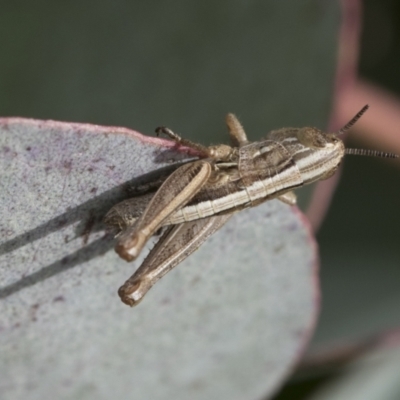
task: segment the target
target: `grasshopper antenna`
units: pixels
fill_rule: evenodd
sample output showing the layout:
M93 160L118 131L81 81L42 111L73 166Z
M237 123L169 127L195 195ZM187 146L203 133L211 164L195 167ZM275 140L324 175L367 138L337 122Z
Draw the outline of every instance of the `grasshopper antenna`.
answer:
M361 149L345 148L345 154L354 155L370 156L374 157L389 158L397 158L400 156L394 153L390 153L374 150L365 149ZM340 135L344 133L352 127L368 109L369 105L367 104L344 126L338 131L337 135Z
M397 158L400 156L398 155L393 153L389 153L375 150L364 149L360 149L346 148L345 150L345 154L354 155L370 156L374 157L389 158Z
M351 128L369 108L369 105L367 104L344 126L337 132L337 135L341 135Z

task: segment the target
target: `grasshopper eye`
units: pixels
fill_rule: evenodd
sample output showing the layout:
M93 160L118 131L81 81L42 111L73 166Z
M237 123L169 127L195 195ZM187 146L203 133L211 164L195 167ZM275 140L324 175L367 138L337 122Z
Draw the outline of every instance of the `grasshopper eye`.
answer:
M312 148L322 148L326 146L327 142L327 141L323 133L319 130L315 128L307 127L300 129L297 134L298 140L305 146Z

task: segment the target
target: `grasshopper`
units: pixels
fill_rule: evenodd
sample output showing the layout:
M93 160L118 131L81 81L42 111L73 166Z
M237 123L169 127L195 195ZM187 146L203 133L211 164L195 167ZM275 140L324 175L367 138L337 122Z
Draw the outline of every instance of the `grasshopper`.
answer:
M152 185L158 187L156 192L145 193L117 204L105 216L106 225L119 231L115 250L126 262L136 259L148 239L162 227L168 227L138 269L121 287L118 292L122 302L134 307L141 300L154 283L191 254L213 234L224 225L235 212L260 204L268 200L276 198L290 205L294 205L297 199L292 189L333 176L345 154L366 155L395 158L394 154L368 150L346 148L339 136L352 127L369 107L365 105L338 133L325 133L314 127L294 128L284 128L270 132L265 139L250 143L241 124L233 114L227 114L226 120L232 145L205 146L182 138L166 127L156 128L157 134L165 134L178 144L194 149L199 155L199 159L181 165L162 182Z

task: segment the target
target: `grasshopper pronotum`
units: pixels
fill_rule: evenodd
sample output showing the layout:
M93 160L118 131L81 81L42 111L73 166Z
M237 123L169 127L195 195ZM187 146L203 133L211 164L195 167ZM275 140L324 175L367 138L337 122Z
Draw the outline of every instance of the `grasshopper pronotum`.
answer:
M206 239L224 225L233 213L275 198L292 205L296 203L296 197L292 190L301 186L330 177L334 174L345 154L366 155L395 158L394 154L368 150L346 148L339 136L350 128L369 107L365 106L338 133L325 133L315 128L284 128L270 132L265 139L250 143L242 126L233 114L228 114L226 120L232 144L206 147L182 138L166 127L157 128L156 132L165 134L178 143L198 151L199 159L182 165L167 177L155 193L150 193L123 201L112 208L105 217L105 224L120 231L115 251L125 260L131 261L136 258L149 238L162 226L169 226L138 269L121 287L118 292L123 302L131 306L136 305L157 280L195 251Z

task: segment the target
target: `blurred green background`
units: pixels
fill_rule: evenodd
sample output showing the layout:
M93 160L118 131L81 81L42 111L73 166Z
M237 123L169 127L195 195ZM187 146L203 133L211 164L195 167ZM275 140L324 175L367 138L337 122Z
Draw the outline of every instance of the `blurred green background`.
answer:
M355 337L363 336L385 329L400 325L400 214L399 210L400 188L399 164L378 159L357 157L347 157L342 177L327 217L318 235L322 261L322 286L324 298L324 307L315 341L322 341L326 338ZM369 0L363 2L364 8L363 29L361 39L360 76L396 94L400 94L400 3L392 0L376 2ZM361 146L350 140L349 146Z
M223 117L228 112L237 113L252 140L257 139L269 130L285 126L326 126L331 106L340 19L339 3L332 1L307 0L295 1L203 1L147 2L114 0L61 2L48 0L3 2L0 17L0 115L126 126L150 135L156 126L165 125L186 137L208 144L227 140ZM348 156L340 183L325 222L317 237L320 245L323 308L314 343L319 344L341 339L361 337L400 324L400 260L398 200L400 189L398 168L379 160ZM396 93L400 93L400 46L400 4L394 0L372 1L365 1L360 70L363 76Z
M320 249L321 264L322 310L316 333L313 340L314 345L362 338L400 326L400 214L399 210L400 188L399 162L390 162L378 159L358 157L347 157L341 178L326 218L317 236ZM399 96L400 92L400 2L393 0L383 0L378 2L371 0L363 0L363 22L359 68L360 76ZM308 398L311 393L329 380L329 375L286 386L277 398L278 400ZM348 147L361 147L362 145L351 140L350 132ZM398 398L397 391L393 398Z

